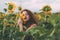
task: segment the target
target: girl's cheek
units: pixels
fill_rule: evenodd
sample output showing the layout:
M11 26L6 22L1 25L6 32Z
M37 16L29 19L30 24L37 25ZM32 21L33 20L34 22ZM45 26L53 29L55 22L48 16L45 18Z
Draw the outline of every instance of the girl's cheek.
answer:
M27 16L28 19L31 17Z

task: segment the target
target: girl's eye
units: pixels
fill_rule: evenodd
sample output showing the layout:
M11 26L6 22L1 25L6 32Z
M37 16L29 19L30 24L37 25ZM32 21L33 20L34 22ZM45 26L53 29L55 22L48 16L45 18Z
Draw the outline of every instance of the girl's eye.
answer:
M29 14L24 14L27 16Z

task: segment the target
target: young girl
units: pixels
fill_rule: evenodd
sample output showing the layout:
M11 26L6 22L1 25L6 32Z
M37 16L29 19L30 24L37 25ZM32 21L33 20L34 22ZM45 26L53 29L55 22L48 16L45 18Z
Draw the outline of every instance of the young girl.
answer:
M38 21L36 17L30 10L24 9L23 11L22 9L20 16L22 17L18 19L18 25L20 29L20 31L27 31L31 29L32 28L36 27L38 25ZM23 27L26 26L26 29Z

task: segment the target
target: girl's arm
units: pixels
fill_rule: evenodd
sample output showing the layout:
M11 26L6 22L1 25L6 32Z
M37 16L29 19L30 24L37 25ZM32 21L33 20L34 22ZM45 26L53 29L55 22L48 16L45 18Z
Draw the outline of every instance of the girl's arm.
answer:
M18 21L18 25L21 33L22 30L23 32L23 22L19 17Z
M19 26L20 32L23 31L23 25L21 23Z
M32 24L26 31L26 32L31 29L37 26L36 24Z

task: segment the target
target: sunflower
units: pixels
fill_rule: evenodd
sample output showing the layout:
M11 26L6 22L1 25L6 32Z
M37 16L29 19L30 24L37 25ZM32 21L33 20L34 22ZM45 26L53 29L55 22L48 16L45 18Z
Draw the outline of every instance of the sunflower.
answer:
M24 14L20 13L20 17L24 16L22 15Z
M19 17L19 13L16 13L16 21Z
M23 18L24 21L27 21L25 19L26 17L22 15L24 14L20 13L20 17Z
M18 6L18 10L21 11L22 9L22 7L20 6Z
M0 16L0 20L2 18L1 14Z
M16 7L15 3L13 2L9 2L8 5L8 11L10 12L14 12L14 11Z
M51 13L52 8L48 5L45 5L42 9L42 10L46 15L50 15Z
M50 11L45 12L47 11L45 11L43 12L47 15L51 15L52 12Z
M40 14L36 14L36 15L39 21L40 19L41 21L41 15Z

